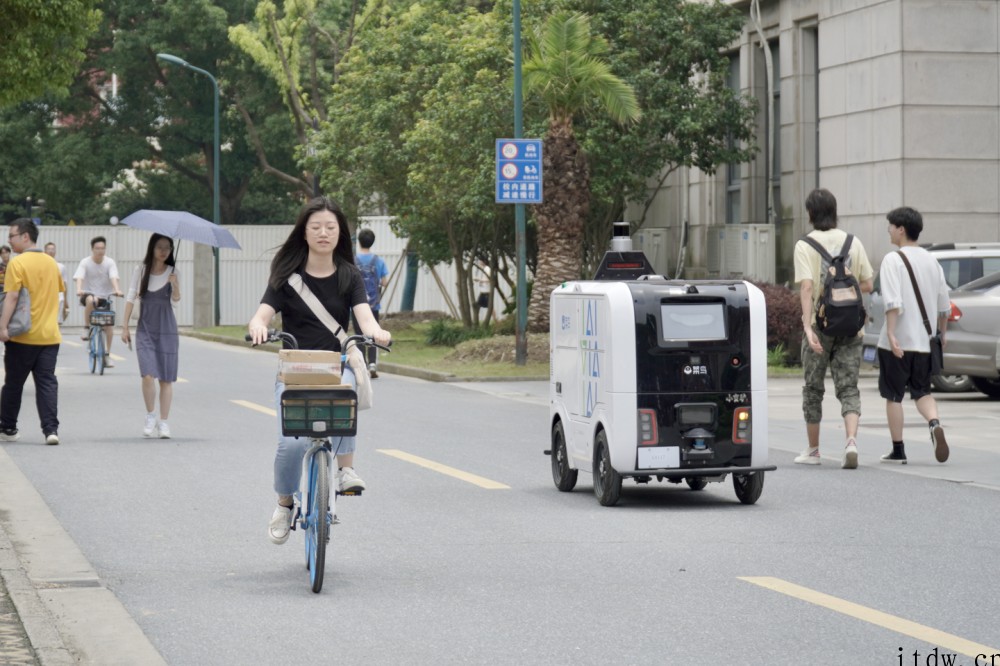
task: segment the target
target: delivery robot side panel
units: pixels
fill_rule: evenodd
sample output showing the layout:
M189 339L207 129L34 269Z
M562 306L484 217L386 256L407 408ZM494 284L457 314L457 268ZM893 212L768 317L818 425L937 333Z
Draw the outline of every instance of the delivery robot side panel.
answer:
M629 424L623 424L625 432L609 423L608 396L615 392L629 392L634 406L634 385L629 379L634 376L634 358L617 360L614 367L610 364L607 349L621 338L627 338L630 346L633 334L631 302L627 287L621 283L599 282L571 282L554 289L550 302L550 336L551 366L550 393L551 417L563 418L571 467L590 471L593 455L592 444L598 428L603 426L608 432L608 437L628 436ZM636 425L632 422L631 429L633 439Z
M759 359L767 359L767 335L766 304L763 292L754 285L747 283L752 335L751 344L753 357ZM752 366L751 374L752 390L752 402L755 415L768 415L767 368L766 363L757 363ZM753 418L752 433L753 447L751 465L757 467L766 465L768 458L768 420L764 418Z

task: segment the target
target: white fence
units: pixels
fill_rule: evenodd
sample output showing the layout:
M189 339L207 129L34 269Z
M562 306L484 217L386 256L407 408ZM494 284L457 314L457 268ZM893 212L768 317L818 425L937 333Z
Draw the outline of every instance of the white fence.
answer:
M220 252L220 323L224 325L244 325L255 311L265 288L273 255L291 229L291 225L237 225L227 227L241 245L241 250L223 248ZM115 260L120 272L122 290L126 291L134 270L142 262L149 237L148 233L119 225L115 226L40 226L38 247L50 242L56 243L56 259L66 266L67 277L71 279L80 260L90 255L90 240L98 235L107 238L107 255ZM359 228L371 228L377 238L372 250L384 259L393 276L382 305L382 313L399 311L405 279L405 239L397 238L391 231L388 217L361 218ZM436 310L449 312L448 299L457 304L454 266L439 263L434 269L447 293L446 300L430 269L421 264L413 306L416 311ZM181 240L177 245L176 260L181 283L182 299L177 313L180 326L191 326L194 320L193 301L194 245ZM83 326L83 309L75 295L75 283L68 285L71 306L68 326Z

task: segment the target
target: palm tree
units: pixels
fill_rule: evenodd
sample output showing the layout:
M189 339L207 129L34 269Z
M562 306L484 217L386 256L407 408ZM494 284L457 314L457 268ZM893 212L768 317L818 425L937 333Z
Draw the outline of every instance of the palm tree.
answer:
M528 316L530 331L547 331L549 324L549 294L561 282L581 278L583 228L590 206L590 174L587 159L575 137L573 119L578 114L595 109L602 111L615 121L622 123L638 120L642 113L632 87L613 74L603 57L609 48L602 37L591 34L590 19L584 14L563 12L551 16L540 31L529 38L529 53L524 64L525 94L536 94L548 110L549 120L543 143L543 203L534 206L533 213L537 228L538 258Z

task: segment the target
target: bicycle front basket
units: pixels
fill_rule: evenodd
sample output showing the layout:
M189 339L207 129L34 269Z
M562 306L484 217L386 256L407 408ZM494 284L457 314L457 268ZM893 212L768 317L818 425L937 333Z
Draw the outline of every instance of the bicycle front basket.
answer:
M91 312L90 319L90 326L113 326L115 323L115 312L110 310L95 310Z
M281 421L282 431L285 436L304 437L353 436L357 430L357 395L351 386L310 388L290 387L283 392L281 398Z

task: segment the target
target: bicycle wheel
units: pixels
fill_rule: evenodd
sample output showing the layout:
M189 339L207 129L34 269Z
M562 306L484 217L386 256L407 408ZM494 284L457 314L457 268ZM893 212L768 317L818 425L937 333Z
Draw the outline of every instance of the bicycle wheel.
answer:
M105 346L103 329L102 331L99 327L93 335L97 337L96 348L96 363L100 375L104 375L105 363Z
M97 367L97 346L98 342L95 336L94 328L91 326L90 333L90 338L88 348L90 372L95 374Z
M330 503L329 453L324 449L320 449L311 457L308 468L308 485L306 543L306 552L312 591L317 594L322 588L324 576L326 547L329 537L330 521L329 517Z

